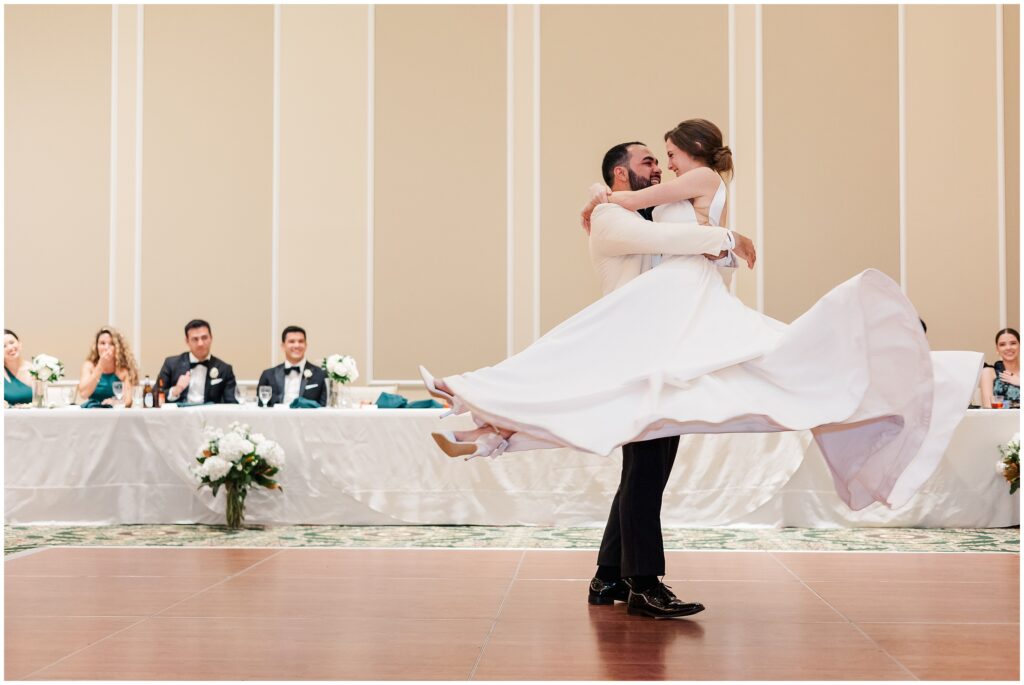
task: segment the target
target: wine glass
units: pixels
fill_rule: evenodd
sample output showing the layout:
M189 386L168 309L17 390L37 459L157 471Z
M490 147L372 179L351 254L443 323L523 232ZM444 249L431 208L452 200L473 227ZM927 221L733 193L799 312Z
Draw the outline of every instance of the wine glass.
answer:
M268 406L267 402L268 403L272 395L272 387L268 385L260 385L258 388L258 396L262 403L264 407Z
M113 393L118 405L122 405L122 400L124 393L124 384L121 380L116 380L112 382L112 389Z
M240 385L236 385L235 392L235 398L237 402L240 406L244 406L247 400L246 391L244 387Z

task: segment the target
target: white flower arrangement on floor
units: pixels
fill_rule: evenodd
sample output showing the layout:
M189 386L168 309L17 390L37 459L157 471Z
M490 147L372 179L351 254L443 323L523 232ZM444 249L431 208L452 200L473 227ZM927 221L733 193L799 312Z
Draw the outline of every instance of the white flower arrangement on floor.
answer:
M997 465L998 472L1010 483L1010 495L1014 494L1019 488L1019 466L1020 434L1017 433L1004 445L999 446L1001 458Z
M226 520L228 528L239 528L244 517L244 502L249 488L254 484L269 489L281 490L281 486L273 478L285 464L285 452L279 444L259 433L251 433L248 425L233 421L227 432L207 426L204 431L204 441L199 447L196 455L197 465L192 466L191 473L200 483L200 487L209 486L215 497L221 485L225 488L227 500Z
M39 354L32 359L29 366L29 372L31 376L42 382L55 382L61 379L64 375L64 365L58 358L45 354Z

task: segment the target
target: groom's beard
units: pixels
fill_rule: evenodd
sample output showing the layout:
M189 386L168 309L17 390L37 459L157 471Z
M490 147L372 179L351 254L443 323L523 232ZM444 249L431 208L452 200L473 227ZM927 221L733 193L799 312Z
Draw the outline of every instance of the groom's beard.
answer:
M652 185L650 178L645 178L638 175L628 168L628 177L631 190L636 191L646 188Z

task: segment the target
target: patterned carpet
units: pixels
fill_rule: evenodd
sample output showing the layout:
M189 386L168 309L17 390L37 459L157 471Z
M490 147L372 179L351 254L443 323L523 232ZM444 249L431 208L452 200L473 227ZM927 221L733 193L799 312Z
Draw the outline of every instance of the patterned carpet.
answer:
M317 526L311 525L252 527L232 532L221 526L197 525L122 525L91 527L5 526L5 555L45 546L319 547L428 547L597 549L603 530L595 528L452 526ZM679 550L866 551L933 552L1020 552L1020 531L1017 527L1001 529L902 529L898 528L808 529L793 528L777 529L665 529L665 549Z

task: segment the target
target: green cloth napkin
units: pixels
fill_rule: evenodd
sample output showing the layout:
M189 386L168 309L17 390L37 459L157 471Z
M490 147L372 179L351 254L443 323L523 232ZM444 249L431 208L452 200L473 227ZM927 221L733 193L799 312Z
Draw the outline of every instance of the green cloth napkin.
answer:
M302 397L298 397L290 403L289 407L293 409L298 409L305 408L314 409L321 408L321 405L316 401Z
M382 392L377 399L376 404L378 408L444 408L441 404L432 399L415 401L411 402L403 396L386 392Z
M425 400L420 400L409 402L406 404L405 408L442 408L445 406L433 399L429 399Z
M104 404L99 401L90 399L80 405L82 409L101 408L112 408L112 406Z

